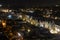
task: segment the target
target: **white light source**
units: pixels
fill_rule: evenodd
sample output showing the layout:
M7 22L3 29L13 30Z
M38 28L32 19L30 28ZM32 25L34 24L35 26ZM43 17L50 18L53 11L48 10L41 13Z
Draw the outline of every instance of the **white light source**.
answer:
M22 15L19 15L19 18L22 18Z
M52 9L49 11L54 11Z
M9 10L9 12L12 12L12 10Z
M11 18L12 16L13 15L8 15L8 18Z
M18 36L21 36L20 32L19 34L18 32Z
M58 19L56 16L55 19Z
M27 18L29 18L28 14L27 16L26 14Z
M30 20L27 20L27 22L30 22Z
M42 24L40 24L40 27L44 27L44 25Z
M2 7L1 3L0 6L1 7Z
M60 32L60 29L56 28L56 31Z
M56 7L60 6L60 5L56 5Z
M33 13L35 12L30 10L30 11L28 12Z

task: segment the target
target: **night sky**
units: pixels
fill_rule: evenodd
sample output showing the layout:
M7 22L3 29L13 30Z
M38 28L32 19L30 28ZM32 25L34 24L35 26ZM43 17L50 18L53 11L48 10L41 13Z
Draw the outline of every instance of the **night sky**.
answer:
M0 3L6 5L10 5L12 7L48 7L58 5L60 5L60 0L0 0Z

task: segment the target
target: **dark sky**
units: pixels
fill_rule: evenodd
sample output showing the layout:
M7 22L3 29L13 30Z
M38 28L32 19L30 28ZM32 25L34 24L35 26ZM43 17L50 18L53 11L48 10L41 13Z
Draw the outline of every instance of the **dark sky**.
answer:
M8 5L6 4L8 4L12 7L44 7L55 6L56 4L60 5L60 0L0 0L0 3Z

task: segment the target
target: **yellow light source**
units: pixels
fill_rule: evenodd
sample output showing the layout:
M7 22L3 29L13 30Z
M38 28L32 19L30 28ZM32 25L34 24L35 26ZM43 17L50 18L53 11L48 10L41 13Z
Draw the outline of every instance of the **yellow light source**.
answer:
M47 15L46 18L49 18L50 16L51 15Z
M5 28L6 27L6 23L2 23L3 27Z
M33 22L30 23L33 24Z
M6 26L6 21L2 20L2 24L5 29Z
M56 31L51 29L50 32L53 34L57 34L59 32Z
M58 27L53 27L55 28L53 29L54 28L50 29L50 31L52 34L56 34L60 32L60 29L56 28Z
M14 35L12 34L14 33L9 33L10 36Z
M3 23L2 23L3 26L7 24Z
M9 10L7 9L3 9L2 12L9 12Z
M23 22L24 21L27 19L23 18Z
M30 22L30 20L25 20L28 22Z
M29 29L26 31L30 32L32 30Z
M32 17L29 19L32 20Z

